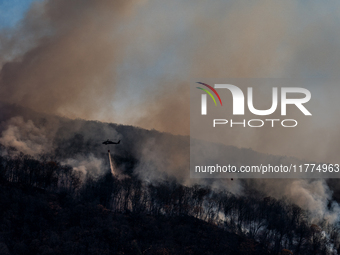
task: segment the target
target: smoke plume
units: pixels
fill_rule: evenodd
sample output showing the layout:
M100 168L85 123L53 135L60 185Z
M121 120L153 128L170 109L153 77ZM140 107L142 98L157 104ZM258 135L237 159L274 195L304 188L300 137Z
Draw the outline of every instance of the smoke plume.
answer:
M21 152L33 156L38 156L36 155L47 153L52 151L52 149L45 130L41 128L36 127L33 122L29 119L26 123L23 118L19 116L11 118L8 122L2 124L2 129L5 130L1 132L0 143L6 147L10 147L15 148L17 152Z
M8 35L6 30L0 37L3 42L0 52L10 51L15 52L9 57L2 54L2 68L0 74L0 99L12 103L16 103L37 110L64 115L70 117L94 118L94 114L115 114L111 111L105 111L104 105L109 106L115 92L116 84L117 68L122 59L125 42L131 39L129 35L121 31L124 27L124 21L130 17L134 8L138 1L73 1L60 0L56 1L45 1L34 5L22 22L20 27L15 30L12 35ZM9 41L17 40L28 40L29 49L25 52L16 52L17 43L9 50ZM10 57L12 61L5 61Z
M337 75L339 67L339 40L338 23L339 3L332 0L326 8L318 2L271 1L267 0L251 1L217 1L212 4L198 1L78 0L48 0L34 3L22 21L16 28L0 31L0 100L51 114L55 114L71 118L80 118L127 124L183 135L189 135L189 82L207 78L302 77L331 77ZM325 92L321 92L322 84L312 85L313 121L303 122L304 133L284 130L279 134L273 130L263 129L243 135L226 134L230 138L228 145L249 148L265 153L331 162L337 161L340 148L338 129L338 86L336 82ZM91 124L62 121L54 128L50 126L42 127L31 120L13 116L11 120L2 123L0 143L31 155L49 152L58 143L59 155L67 154L72 146L78 146L79 154L89 154L88 147L93 145L95 158L106 155L106 151L98 153L97 141L122 134L107 126L98 130ZM139 131L130 130L131 134L124 134L125 149L138 159L134 170L145 179L173 176L184 183L192 183L187 174L189 155L189 138L179 138L178 142L171 143L172 137L140 137ZM251 185L277 198L287 196L292 202L312 211L315 216L334 220L338 205L334 204L331 212L327 208L327 201L331 199L332 193L324 181L294 180L255 180ZM248 184L238 181L231 183L224 180L205 180L214 187L226 187L235 192L242 192ZM101 166L100 160L90 158L93 166L79 158L76 163L71 160L67 162L82 171ZM317 109L324 106L323 102L332 102L332 107ZM264 96L268 92L256 91ZM122 160L122 165L131 164Z
M37 110L73 118L93 119L134 125L182 135L189 135L189 85L193 82L208 78L224 79L231 78L329 77L337 75L339 38L337 31L337 16L328 9L338 10L339 4L333 1L327 9L315 2L299 4L293 1L276 1L260 0L250 3L243 1L218 1L213 5L208 5L204 1L183 3L179 1L157 3L150 1L129 0L125 1L92 0L86 1L47 0L34 3L20 24L12 30L7 29L0 33L1 70L0 75L0 100L18 104ZM332 100L334 108L317 110L324 100L332 99L338 92L336 85L326 93L320 93L320 84L315 84L312 91L313 121L301 123L305 131L303 136L300 132L284 130L279 134L265 128L245 134L228 134L230 145L255 149L261 152L334 162L337 158L336 152L339 148L337 129L332 127L339 125L336 110L338 100ZM255 104L269 93L254 88L254 93L260 95ZM333 118L325 120L323 115L326 110ZM316 124L330 121L327 128ZM308 8L320 11L310 15ZM327 132L327 137L317 135ZM289 146L294 142L300 146Z

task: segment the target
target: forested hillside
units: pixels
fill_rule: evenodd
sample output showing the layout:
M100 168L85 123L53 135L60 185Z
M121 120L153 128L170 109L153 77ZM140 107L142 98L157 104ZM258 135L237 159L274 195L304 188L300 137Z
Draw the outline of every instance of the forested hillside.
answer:
M311 223L308 218L308 212L284 200L277 200L254 191L250 194L238 196L226 191L217 191L205 186L196 185L189 187L179 184L175 180L151 183L141 181L133 175L120 179L108 172L99 178L94 178L89 175L84 176L70 167L55 161L41 161L22 154L14 158L0 157L0 206L1 210L0 233L0 253L5 254L158 254L293 254L329 254L334 254L339 247L339 230L337 226L325 223L319 226Z

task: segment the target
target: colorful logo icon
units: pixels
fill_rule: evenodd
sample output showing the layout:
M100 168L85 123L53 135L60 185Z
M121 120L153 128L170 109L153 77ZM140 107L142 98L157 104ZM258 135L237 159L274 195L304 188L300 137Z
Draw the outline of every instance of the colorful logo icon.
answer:
M201 82L197 82L197 83L207 87L208 88L217 96L222 107L222 102L220 97L216 90L211 86L207 84ZM197 87L197 88L202 90L206 92L213 100L216 106L217 106L217 105L216 101L214 97L211 93L211 92L206 89L199 87Z

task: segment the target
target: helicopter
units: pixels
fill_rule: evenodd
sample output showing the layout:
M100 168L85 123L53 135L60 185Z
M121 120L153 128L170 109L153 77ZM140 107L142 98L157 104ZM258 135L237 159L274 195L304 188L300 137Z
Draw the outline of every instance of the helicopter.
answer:
M106 145L113 144L119 144L120 143L120 139L118 142L113 142L108 139L106 139L108 140L101 143Z

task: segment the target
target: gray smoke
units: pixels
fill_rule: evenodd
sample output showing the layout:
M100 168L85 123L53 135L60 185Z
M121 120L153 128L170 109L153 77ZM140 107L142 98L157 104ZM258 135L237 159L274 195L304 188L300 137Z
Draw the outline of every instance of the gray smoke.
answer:
M50 144L51 141L48 139L46 130L43 128L39 128L34 125L33 121L29 120L26 123L21 116L11 118L8 122L2 123L1 122L2 130L0 139L0 143L6 147L13 147L17 152L21 152L33 156L37 156L40 154L44 154L52 151Z
M336 77L339 69L339 46L340 36L338 30L339 2L331 1L324 5L315 1L306 2L261 0L257 1L217 1L212 4L202 1L184 1L91 0L87 1L47 0L33 4L21 23L15 29L0 31L0 100L53 114L74 118L94 119L135 125L182 135L189 135L189 82L201 78L256 77ZM173 137L140 139L138 131L133 131L128 135L122 135L107 125L98 131L93 123L85 125L80 121L59 123L42 127L32 120L18 117L2 123L0 143L31 155L36 155L52 151L54 142L71 139L78 132L77 139L93 143L103 139L121 137L130 142L126 149L133 152L139 161L135 168L136 173L145 179L173 177L188 185L195 182L187 176L189 139L183 137L172 144ZM322 84L317 85L315 95L320 96L315 105L325 106L321 102L335 102L329 109L322 108L313 123L306 122L305 133L285 131L279 135L266 129L244 135L230 136L229 145L250 148L265 153L332 162L337 161L340 141L338 133L338 86L335 82L325 93L321 92ZM332 221L337 213L338 204L333 204L333 210L327 210L327 201L331 199L332 193L324 180L257 180L250 183L253 187L277 198L288 197L292 202L312 211L313 217L324 217ZM238 180L232 182L226 180L197 180L219 188L226 188L241 194L247 184ZM93 159L94 167L80 156L68 162L82 171L101 166L100 160ZM327 124L313 126L314 122ZM87 148L82 148L84 154L88 153Z

